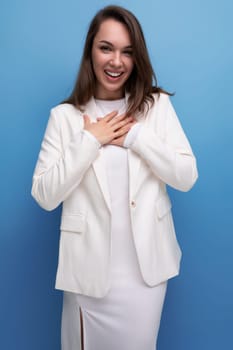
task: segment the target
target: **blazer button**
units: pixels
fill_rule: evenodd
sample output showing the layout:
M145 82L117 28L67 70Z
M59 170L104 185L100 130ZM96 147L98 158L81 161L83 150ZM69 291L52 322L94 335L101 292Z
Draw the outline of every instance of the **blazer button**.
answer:
M131 202L131 207L135 208L136 207L136 203L133 199Z

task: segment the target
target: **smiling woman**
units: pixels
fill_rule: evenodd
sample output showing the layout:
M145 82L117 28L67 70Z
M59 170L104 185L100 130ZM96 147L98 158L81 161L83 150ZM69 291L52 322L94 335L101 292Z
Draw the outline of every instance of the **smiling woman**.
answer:
M52 109L33 178L32 195L43 208L52 210L62 203L61 232L56 287L64 291L64 298L62 318L62 350L76 350L81 348L87 350L155 350L157 337L168 278L178 275L181 255L173 224L170 200L166 191L167 184L181 191L190 190L197 178L196 160L170 101L169 94L157 86L156 78L151 65L141 27L134 15L125 9L117 6L109 6L99 11L92 21L88 31L79 73L73 92L66 101Z
M127 115L138 113L138 111L144 112L154 100L153 93L161 93L170 94L157 86L157 80L151 64L141 26L136 17L131 13L123 8L115 6L109 6L98 12L91 22L87 35L79 71L73 91L70 97L63 102L71 104L82 110L84 105L90 100L90 98L96 95L96 84L98 84L93 67L94 62L92 62L94 45L96 42L96 36L105 35L98 40L104 41L98 45L106 55L111 54L117 49L118 55L121 53L121 57L126 56L133 59L133 68L130 74L122 86L121 94L125 96L125 93L128 93L127 104ZM115 70L117 72L117 67L113 66L114 69L108 70L108 74ZM110 26L110 23L115 24ZM120 33L120 39L118 36Z

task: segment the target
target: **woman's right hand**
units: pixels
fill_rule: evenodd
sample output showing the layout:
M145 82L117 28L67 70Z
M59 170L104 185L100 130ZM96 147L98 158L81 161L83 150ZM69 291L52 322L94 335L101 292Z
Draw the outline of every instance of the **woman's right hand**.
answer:
M110 143L111 141L124 135L129 131L133 124L134 118L132 117L128 117L124 114L117 116L118 112L114 111L101 118L97 118L98 122L92 122L87 114L83 116L84 120L84 129L92 133L101 144L102 145Z

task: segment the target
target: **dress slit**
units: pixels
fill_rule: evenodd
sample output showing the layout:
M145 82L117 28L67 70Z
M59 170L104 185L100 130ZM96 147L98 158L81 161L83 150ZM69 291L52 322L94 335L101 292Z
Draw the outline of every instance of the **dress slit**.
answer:
M81 350L85 350L84 347L84 333L83 320L83 316L81 307L79 307L80 319L80 338L81 346Z

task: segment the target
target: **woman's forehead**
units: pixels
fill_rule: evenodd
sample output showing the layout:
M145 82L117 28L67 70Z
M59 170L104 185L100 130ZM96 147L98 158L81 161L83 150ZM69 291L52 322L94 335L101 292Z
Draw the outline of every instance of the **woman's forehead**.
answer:
M120 44L122 46L129 46L131 45L131 41L130 36L128 30L124 24L120 22L110 18L111 19L107 19L101 23L100 27L94 39L97 42L105 41L110 43L114 45Z

